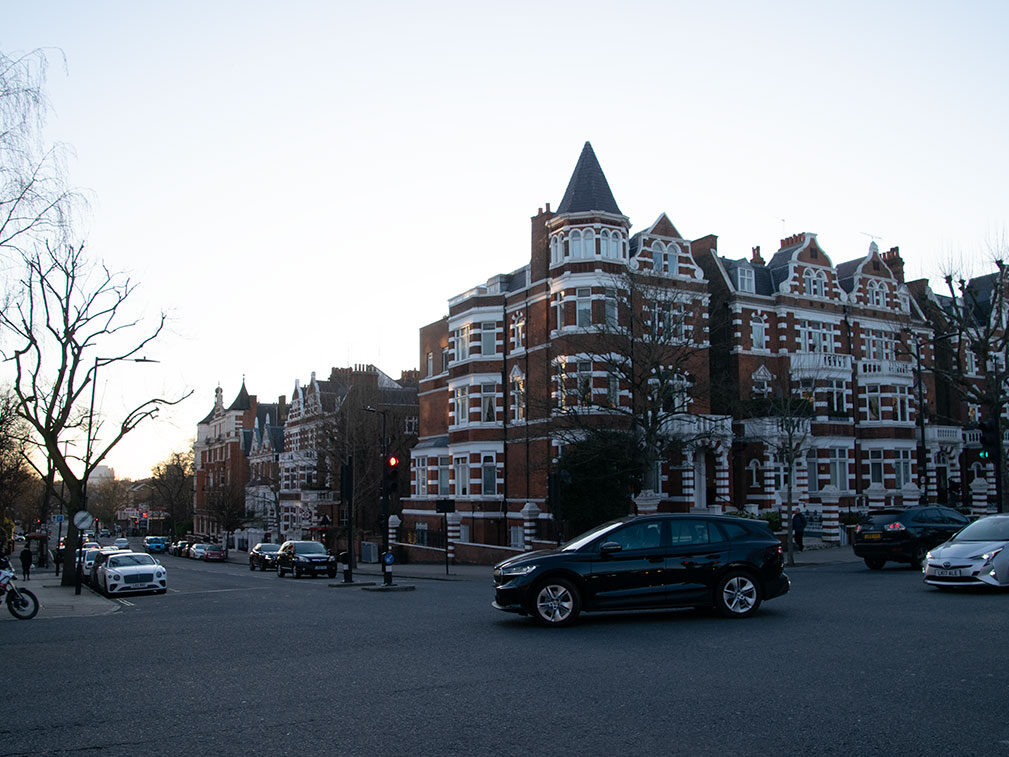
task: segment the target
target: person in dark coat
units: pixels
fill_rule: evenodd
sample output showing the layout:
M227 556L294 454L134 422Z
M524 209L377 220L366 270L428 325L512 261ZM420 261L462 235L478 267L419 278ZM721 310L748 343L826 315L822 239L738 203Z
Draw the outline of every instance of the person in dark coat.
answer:
M25 548L20 553L19 557L21 562L24 580L30 580L30 571L33 557L30 548L26 542Z
M803 551L803 537L806 525L806 520L805 516L801 510L796 510L792 522L794 542L798 551Z

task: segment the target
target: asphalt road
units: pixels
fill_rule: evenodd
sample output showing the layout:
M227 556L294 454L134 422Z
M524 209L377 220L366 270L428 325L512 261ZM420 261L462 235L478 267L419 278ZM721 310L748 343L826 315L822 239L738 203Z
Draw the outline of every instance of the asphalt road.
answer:
M792 569L792 593L764 604L754 618L735 622L692 610L587 616L570 629L547 629L492 609L490 581L414 581L417 591L387 594L331 588L329 579L283 579L230 564L204 564L165 555L170 581L169 594L128 597L114 615L4 623L0 645L7 678L7 714L0 728L0 755L89 754L584 755L1009 755L1009 724L1005 703L1009 673L1004 665L1009 594L939 592L923 586L917 572L897 567L874 573L856 563Z

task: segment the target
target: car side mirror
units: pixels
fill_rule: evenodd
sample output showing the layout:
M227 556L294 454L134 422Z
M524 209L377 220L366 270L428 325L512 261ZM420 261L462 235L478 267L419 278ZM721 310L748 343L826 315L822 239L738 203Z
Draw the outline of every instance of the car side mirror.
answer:
M618 543L613 541L609 541L603 543L600 547L600 552L602 556L606 556L622 551L622 546Z

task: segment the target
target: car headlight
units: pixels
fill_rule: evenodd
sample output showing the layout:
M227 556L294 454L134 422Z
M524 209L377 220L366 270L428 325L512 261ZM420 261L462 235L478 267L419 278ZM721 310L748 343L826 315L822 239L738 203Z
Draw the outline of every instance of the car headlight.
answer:
M308 561L306 557L300 556L296 556L296 560L300 562L306 562Z
M536 564L523 564L503 567L500 572L502 576L518 576L525 575L536 569Z
M989 564L993 559L996 556L1001 552L1003 548L1001 548L994 550L981 554L980 558L984 560L985 565Z
M119 581L120 580L120 576L117 574L111 574L111 578L115 581Z
M156 578L159 579L163 578L165 574L161 572L157 572L159 573L156 573Z

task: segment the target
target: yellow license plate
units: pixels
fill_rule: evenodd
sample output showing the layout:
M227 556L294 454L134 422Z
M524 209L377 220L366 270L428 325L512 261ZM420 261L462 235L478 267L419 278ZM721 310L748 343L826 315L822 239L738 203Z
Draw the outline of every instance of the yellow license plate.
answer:
M862 536L866 540L877 540L881 539L881 534L877 533L867 533Z

